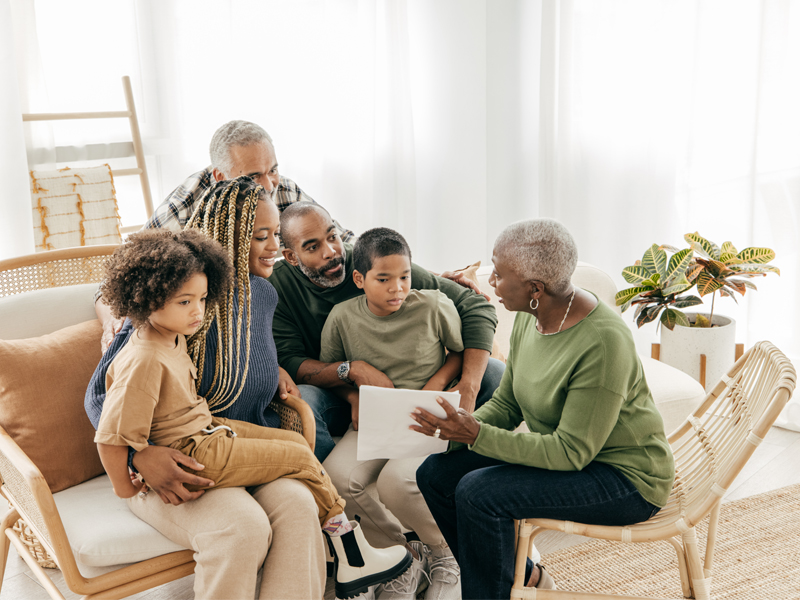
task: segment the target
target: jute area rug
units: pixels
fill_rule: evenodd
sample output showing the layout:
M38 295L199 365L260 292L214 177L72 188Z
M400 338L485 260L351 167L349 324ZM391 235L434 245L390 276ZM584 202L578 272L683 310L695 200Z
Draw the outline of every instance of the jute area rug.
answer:
M714 600L800 600L800 485L795 485L722 505L714 559L711 593ZM542 561L553 576L561 590L652 596L679 600L683 598L675 549L667 542L629 544L592 540L585 543L544 556ZM698 526L701 556L705 553L707 519Z

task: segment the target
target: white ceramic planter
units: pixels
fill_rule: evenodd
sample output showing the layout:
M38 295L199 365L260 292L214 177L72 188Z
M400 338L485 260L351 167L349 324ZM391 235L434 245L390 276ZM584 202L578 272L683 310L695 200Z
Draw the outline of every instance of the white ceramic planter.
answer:
M677 326L671 331L661 325L660 360L686 373L695 379L700 381L700 354L706 354L706 371L705 388L707 392L714 387L722 375L726 374L735 361L735 321L727 316L715 315L711 323L716 327L706 328L694 328ZM690 320L694 320L693 313L686 313Z

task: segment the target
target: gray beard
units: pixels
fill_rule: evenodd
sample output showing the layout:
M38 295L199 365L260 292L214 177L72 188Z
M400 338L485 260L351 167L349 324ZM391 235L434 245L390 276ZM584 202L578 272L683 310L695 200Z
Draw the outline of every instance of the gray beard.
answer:
M346 276L345 261L345 250L343 249L341 263L343 267L341 273L334 279L328 277L323 274L325 270L332 268L330 262L319 269L313 269L308 267L298 260L298 267L305 276L311 281L320 287L331 288L338 286L343 282Z

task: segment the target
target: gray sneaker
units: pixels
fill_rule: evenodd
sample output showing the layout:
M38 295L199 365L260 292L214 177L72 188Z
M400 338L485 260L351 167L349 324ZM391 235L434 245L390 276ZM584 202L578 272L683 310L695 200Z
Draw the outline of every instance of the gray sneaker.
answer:
M436 556L440 551L434 551L429 558L430 586L425 595L425 600L461 600L460 575L460 569L454 557L448 548L446 549L447 555L443 556Z
M376 592L376 597L380 600L415 600L417 593L425 588L429 582L429 578L425 568L427 561L427 552L424 553L420 551L420 546L424 546L419 542L410 542L415 551L420 555L420 559L414 559L410 568L402 575L393 580L379 586Z

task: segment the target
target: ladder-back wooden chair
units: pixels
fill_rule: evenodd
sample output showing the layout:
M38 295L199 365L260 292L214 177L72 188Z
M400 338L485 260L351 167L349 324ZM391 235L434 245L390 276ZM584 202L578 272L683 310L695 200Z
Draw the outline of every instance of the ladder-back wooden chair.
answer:
M113 144L114 148L113 158L134 157L136 166L131 168L116 168L110 169L112 177L138 176L140 181L146 217L151 218L153 211L153 204L143 146L130 79L128 76L122 76L122 83L126 106L126 110L85 112L39 113L26 113L22 115L23 122L57 121L97 119L114 119L123 118L128 119L130 130L130 141L123 144ZM84 160L81 158L75 158L69 146L56 148L56 161L61 164ZM121 234L129 233L140 229L143 224L131 224L121 228ZM109 144L99 144L91 147L105 149ZM98 157L109 156L104 153Z
M535 537L548 529L605 540L628 542L667 541L676 549L683 594L686 598L709 599L721 498L752 455L791 397L796 383L796 372L790 361L772 343L761 341L745 353L707 396L699 408L668 437L675 457L676 473L673 489L667 504L657 515L643 523L622 527L600 526L548 519L526 519L519 522L519 535L516 552L515 580L511 592L511 599L554 598L596 599L601 598L635 598L630 596L545 590L524 587L526 561ZM696 524L710 515L704 561L699 555Z
M76 555L67 534L69 521L63 521L57 507L58 494L81 492L81 486L97 486L98 477L53 494L40 470L1 425L0 428L0 493L10 506L0 525L4 537L0 544L0 587L11 543L51 597L63 600L63 596L42 567L58 567L69 590L86 598L109 599L122 598L189 575L194 569L193 550L174 551L125 566L96 577L83 577L76 560ZM36 336L90 319L93 315L92 294L84 289L102 281L104 262L117 245L89 246L51 251L0 261L0 340L11 340L31 337L30 330L37 330ZM300 399L291 396L284 400L276 398L272 405L281 418L281 427L301 433L313 450L315 441L315 420L310 407ZM59 308L52 311L59 320L47 319L43 329L42 323L17 323L26 320L21 314L29 304L41 302L43 292L46 296L44 306ZM113 519L120 506L104 507L102 503L86 508L95 519L102 510ZM119 526L115 543L125 546L126 530ZM80 307L71 296L68 302L58 303L71 286ZM83 412L82 397L72 409ZM152 529L152 535L161 538L160 534ZM5 399L0 391L0 403Z

